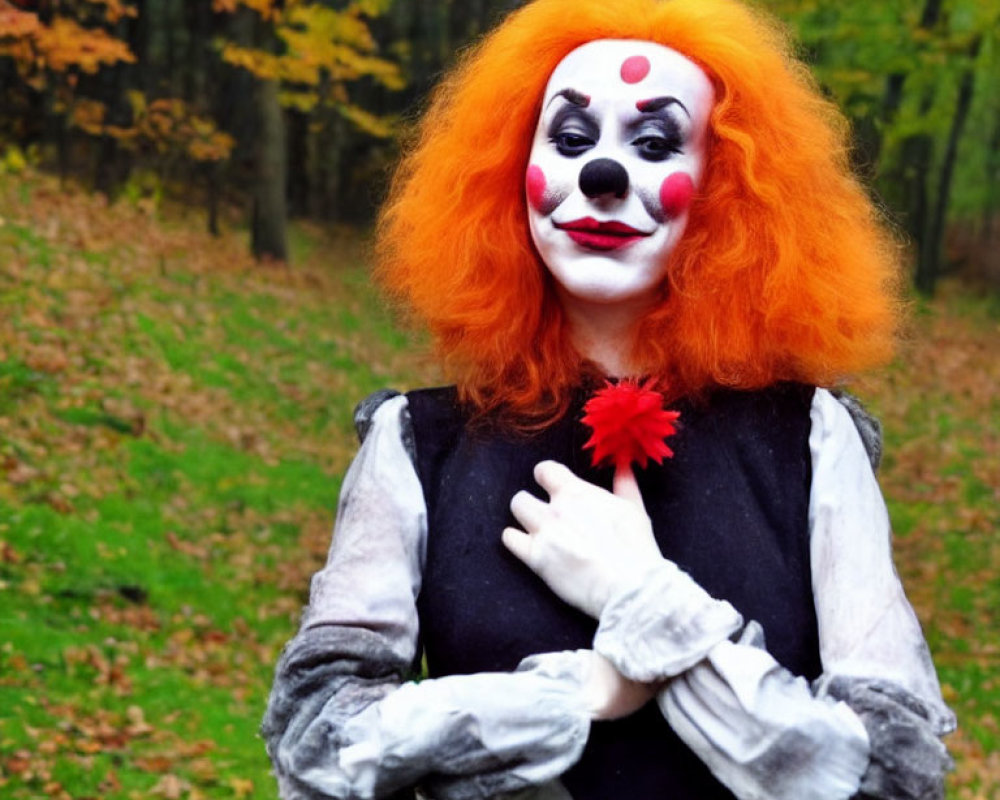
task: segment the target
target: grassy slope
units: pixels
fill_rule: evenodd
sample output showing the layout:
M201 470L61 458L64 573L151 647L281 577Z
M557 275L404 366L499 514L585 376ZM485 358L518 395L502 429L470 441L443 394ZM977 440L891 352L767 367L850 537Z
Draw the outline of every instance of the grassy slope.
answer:
M339 476L354 447L349 415L355 402L374 388L425 383L431 372L413 364L413 344L392 328L367 283L358 245L298 229L295 272L254 266L237 236L213 240L194 232L197 222L158 222L134 207L106 208L98 199L59 191L48 179L0 177L0 795L12 798L273 797L273 787L257 729L277 651L293 630L310 575L323 558ZM1000 432L997 386L1000 330L986 303L956 296L927 307L917 318L914 343L900 365L860 388L886 420L889 455L882 477L892 501L901 571L924 622L964 730L951 742L959 758L952 796L1000 798L996 709L1000 703L996 641L1000 588L996 577Z
M857 388L885 424L886 454L880 476L893 521L896 561L909 595L923 623L942 680L944 695L958 713L959 729L947 742L958 763L951 780L951 797L1000 800L1000 537L1000 394L1000 297L973 297L957 286L945 286L937 301L916 306L910 340L900 360L880 376L864 381Z

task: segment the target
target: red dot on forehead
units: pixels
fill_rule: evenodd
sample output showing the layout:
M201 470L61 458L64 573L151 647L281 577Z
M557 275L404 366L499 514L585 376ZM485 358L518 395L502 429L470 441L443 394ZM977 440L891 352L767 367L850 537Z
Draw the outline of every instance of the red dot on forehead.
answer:
M640 82L649 74L651 67L649 60L644 56L631 56L624 61L621 67L621 77L624 82L632 84Z
M694 186L693 181L687 173L677 172L666 177L660 189L660 196L661 206L665 215L669 218L678 216L687 210L694 198Z
M546 180L545 176L541 168L536 165L529 165L526 174L525 187L526 185L526 194L529 204L540 213L544 213L543 209L545 204Z

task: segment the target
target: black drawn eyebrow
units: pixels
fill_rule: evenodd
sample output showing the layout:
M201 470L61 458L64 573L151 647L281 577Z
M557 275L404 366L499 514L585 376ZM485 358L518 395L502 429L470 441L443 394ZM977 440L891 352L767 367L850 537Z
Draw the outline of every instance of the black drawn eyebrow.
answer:
M636 104L637 109L643 113L654 113L662 110L671 105L675 104L681 107L690 119L691 117L690 112L680 100L671 96L664 96L638 101Z
M571 88L567 88L558 92L550 99L549 104L559 97L561 97L571 104L580 108L587 108L590 104L591 98L583 93Z

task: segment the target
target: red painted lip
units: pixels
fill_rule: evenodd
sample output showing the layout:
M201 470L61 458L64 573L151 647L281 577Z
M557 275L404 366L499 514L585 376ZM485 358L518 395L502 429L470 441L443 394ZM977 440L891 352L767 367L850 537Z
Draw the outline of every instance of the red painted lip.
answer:
M591 217L587 217L564 223L553 223L557 229L565 231L576 244L591 250L604 251L616 250L627 246L644 237L651 235L618 221L601 222Z

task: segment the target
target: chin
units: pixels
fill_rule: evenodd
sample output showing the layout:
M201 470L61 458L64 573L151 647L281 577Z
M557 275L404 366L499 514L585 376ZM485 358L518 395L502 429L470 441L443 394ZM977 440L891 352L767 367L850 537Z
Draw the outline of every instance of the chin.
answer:
M656 293L655 286L624 286L619 283L593 282L561 282L557 281L566 295L576 301L597 305L611 306L618 305L632 305L638 302L644 302L652 300Z
M599 255L582 257L578 255L555 269L550 268L551 275L566 294L577 299L602 304L633 301L655 292L662 275L651 276L637 270L635 264L627 260Z

